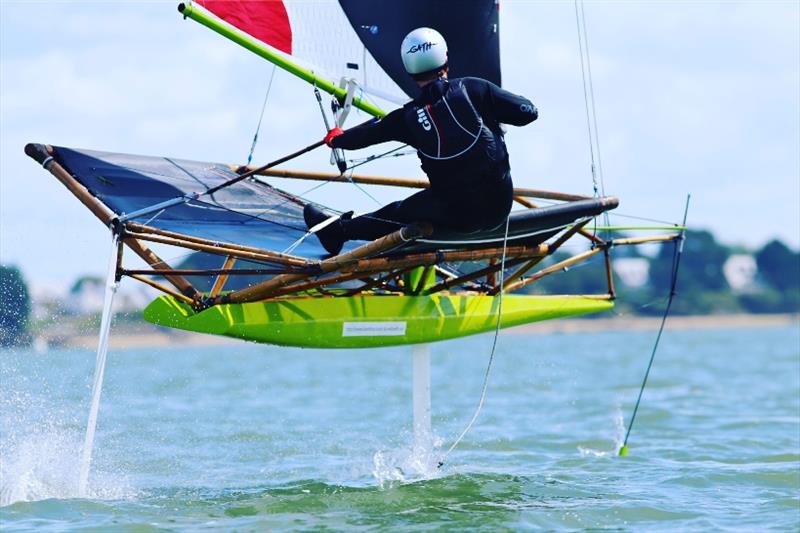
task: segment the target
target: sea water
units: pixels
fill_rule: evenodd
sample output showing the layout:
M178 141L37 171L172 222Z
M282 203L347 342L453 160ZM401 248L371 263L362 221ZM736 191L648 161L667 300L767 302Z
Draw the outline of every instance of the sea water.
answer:
M475 425L440 470L414 458L411 387L411 348L354 351L298 350L248 344L119 349L109 351L87 498L78 498L79 469L95 358L92 350L1 351L0 359L0 530L178 531L221 530L245 531L459 529L469 530L796 531L800 528L800 325L665 331L629 442L629 457L616 456L645 370L656 331L556 334L501 333L486 402ZM492 338L488 335L431 345L433 452L443 454L470 418L478 401Z

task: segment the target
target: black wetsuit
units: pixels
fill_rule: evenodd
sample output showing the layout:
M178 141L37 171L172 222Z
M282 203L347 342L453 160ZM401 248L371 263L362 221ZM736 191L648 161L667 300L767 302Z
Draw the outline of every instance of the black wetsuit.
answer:
M496 227L503 222L511 209L513 190L508 157L500 124L525 125L535 120L539 113L529 100L506 91L491 82L477 78L462 78L450 80L441 78L422 88L421 96L379 120L371 121L348 130L333 140L333 148L357 149L387 141L398 141L416 148L431 186L401 201L391 203L372 213L349 220L342 220L342 227L347 240L373 240L412 222L429 222L437 229L467 232ZM436 141L432 144L419 134L436 133ZM439 109L439 119L433 120L434 113L426 114L424 110L431 110L431 105ZM446 94L447 107L440 104Z

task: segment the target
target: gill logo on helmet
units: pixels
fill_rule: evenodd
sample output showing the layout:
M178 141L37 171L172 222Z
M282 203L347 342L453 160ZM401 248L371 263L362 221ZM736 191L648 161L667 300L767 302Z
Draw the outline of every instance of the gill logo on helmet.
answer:
M422 126L425 131L431 131L431 124L424 109L422 108L417 109L418 121Z
M430 50L437 43L427 42L423 42L425 43L420 43L413 46L405 53L409 54L413 54L418 52L422 52Z

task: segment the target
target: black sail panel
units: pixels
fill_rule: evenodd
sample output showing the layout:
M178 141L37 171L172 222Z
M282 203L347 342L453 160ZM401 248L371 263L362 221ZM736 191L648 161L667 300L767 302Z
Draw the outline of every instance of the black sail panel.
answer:
M440 32L447 42L451 78L470 76L479 77L500 85L501 77L499 54L499 0L410 0L396 1L354 0L338 0L348 19L366 48L389 76L411 97L418 95L418 87L405 71L401 60L400 47L403 38L411 31L419 27L430 27Z

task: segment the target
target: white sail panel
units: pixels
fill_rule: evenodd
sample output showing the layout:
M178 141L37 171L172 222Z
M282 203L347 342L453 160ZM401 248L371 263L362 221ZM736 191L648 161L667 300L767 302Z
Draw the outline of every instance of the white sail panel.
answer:
M339 84L343 77L354 79L363 92L399 104L409 99L375 60L359 38L338 2L327 0L272 0L250 1L197 0L197 3L218 17L245 33L289 57L296 63L335 84Z
M292 56L308 64L337 83L343 77L355 79L359 85L366 92L397 103L404 103L408 98L374 59L361 41L337 2L320 0L285 0L284 4L288 14L292 30ZM398 55L400 50L398 42Z

